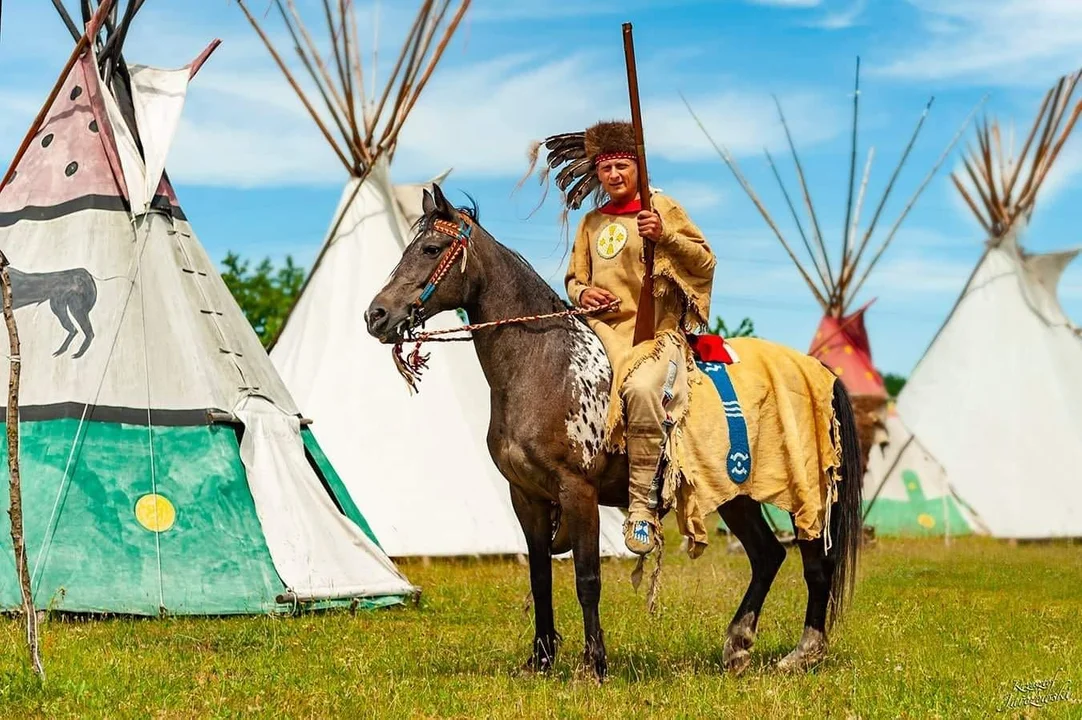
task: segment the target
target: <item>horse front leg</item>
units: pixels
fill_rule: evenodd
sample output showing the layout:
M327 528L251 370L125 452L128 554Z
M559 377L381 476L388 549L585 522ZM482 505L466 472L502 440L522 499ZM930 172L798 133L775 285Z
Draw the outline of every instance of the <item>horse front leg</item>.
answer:
M560 500L564 519L571 537L576 579L576 589L583 615L585 645L584 662L586 668L600 683L607 674L607 659L599 613L601 585L599 539L600 525L597 489L580 478L561 483Z
M560 638L554 627L554 619L552 593L552 561L550 551L551 534L550 515L550 503L541 499L529 497L512 484L511 489L512 504L524 533L528 550L531 592L535 618L535 634L531 655L525 665L526 669L543 672L549 670L554 663Z

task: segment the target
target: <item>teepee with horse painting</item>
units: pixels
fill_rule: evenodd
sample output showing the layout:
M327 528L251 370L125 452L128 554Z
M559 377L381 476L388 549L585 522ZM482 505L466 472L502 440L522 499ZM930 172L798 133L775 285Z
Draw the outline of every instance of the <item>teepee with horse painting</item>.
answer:
M417 592L384 553L311 431L186 217L164 166L192 81L218 44L216 40L186 66L169 70L125 62L126 41L143 3L105 0L95 8L83 1L81 33L61 2L54 3L74 39L75 48L0 184L0 249L19 269L10 273L21 346L20 410L4 420L19 425L27 554L35 607L42 610L158 616L277 613L330 604L387 605ZM0 611L22 605L7 528L0 532ZM1 482L0 504L6 507L8 482Z
M592 194L596 205L581 219L568 273L569 305L520 257L486 233L474 208L452 207L437 184L424 197L422 221L390 279L365 312L370 334L395 348L401 370L412 384L429 360L420 351L424 342L451 339L449 331L418 331L422 321L461 306L472 324L466 326L492 393L489 446L497 466L510 483L515 510L528 542L536 631L529 665L540 670L550 668L558 637L552 615L551 553L572 549L584 622L586 666L599 677L607 671L599 614L598 506L632 507L625 541L633 551L662 553L658 534L638 533L640 521L652 527L671 509L692 557L698 557L708 544L705 516L717 508L747 548L755 579L729 627L722 656L726 667L737 674L748 667L762 603L786 553L765 522L759 503L770 502L793 513L808 586L807 622L798 646L778 664L783 669L804 670L825 657L827 623L840 612L852 587L860 538L861 462L852 407L844 386L815 358L760 339L697 336L708 316L714 260L709 244L676 200L648 188L636 93L632 82L632 122L607 122L545 139L545 167L555 169L567 212L574 211ZM551 527L552 507L558 508L559 526ZM416 346L402 358L404 344Z

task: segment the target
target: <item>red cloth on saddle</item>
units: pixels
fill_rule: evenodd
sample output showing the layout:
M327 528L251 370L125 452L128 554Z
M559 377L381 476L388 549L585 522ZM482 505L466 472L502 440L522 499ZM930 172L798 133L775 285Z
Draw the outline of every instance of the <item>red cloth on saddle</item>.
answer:
M724 338L718 335L708 334L700 335L688 334L687 339L697 361L702 362L714 362L726 364L732 364L735 360L730 353Z

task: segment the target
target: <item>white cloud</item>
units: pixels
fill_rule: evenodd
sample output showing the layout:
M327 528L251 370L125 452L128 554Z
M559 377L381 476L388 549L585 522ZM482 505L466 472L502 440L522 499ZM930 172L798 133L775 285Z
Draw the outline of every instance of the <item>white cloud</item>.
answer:
M555 133L581 128L605 116L626 116L626 97L619 85L598 87L591 77L593 59L582 54L547 62L535 55L522 54L472 64L440 67L406 122L395 157L394 177L399 181L422 179L443 168L454 167L456 177L519 177L526 169L529 143ZM193 87L169 162L171 172L179 181L212 185L225 184L242 186L339 182L345 172L296 96L268 59L249 56L250 46L236 53L244 62L221 56L205 66ZM723 90L692 98L693 105L719 143L724 141L735 154L759 153L763 147L782 148L785 140L771 98L761 92ZM678 161L716 160L715 154L678 97L646 96L643 100L646 140L652 157ZM801 92L782 98L796 141L803 146L832 137L841 125L841 116L812 93Z
M677 181L673 182L667 182L660 188L664 193L677 200L689 213L700 210L716 210L725 202L725 196L715 184L690 181Z
M873 70L879 74L918 81L945 80L977 82L995 85L1048 85L1062 74L1075 70L1079 64L1078 48L1082 43L1082 3L1077 0L908 0L919 12L927 33L917 45L904 48L894 61Z
M839 30L854 27L866 8L866 0L854 0L849 6L840 10L828 13L819 19L809 22L809 26L829 30Z
M882 261L875 269L860 293L865 296L878 295L914 298L920 295L937 294L956 294L960 292L973 269L980 249L978 245L974 250L975 255L973 261L948 259L928 254L918 256L910 255Z
M765 93L730 90L688 97L688 103L706 128L713 140L737 156L762 153L764 146L772 151L787 148L784 130L778 118L774 101ZM680 98L644 104L644 124L654 136L647 138L654 153L658 147L666 157L675 160L717 159L717 153ZM845 122L839 108L813 93L801 91L779 97L795 143L799 148L834 138Z

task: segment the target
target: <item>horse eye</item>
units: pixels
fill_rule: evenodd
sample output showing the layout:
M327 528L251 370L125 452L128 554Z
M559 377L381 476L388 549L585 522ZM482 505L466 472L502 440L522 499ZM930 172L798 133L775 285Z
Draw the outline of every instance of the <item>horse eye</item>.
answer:
M422 250L425 255L429 257L435 257L439 256L441 252L441 248L437 245L425 245Z

